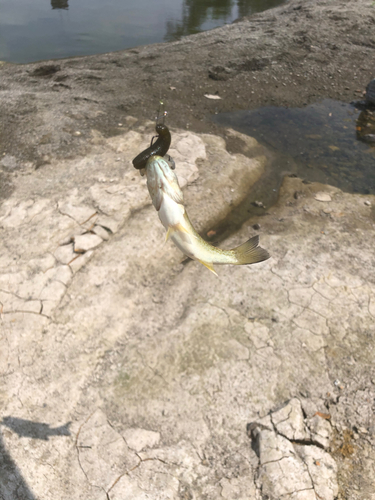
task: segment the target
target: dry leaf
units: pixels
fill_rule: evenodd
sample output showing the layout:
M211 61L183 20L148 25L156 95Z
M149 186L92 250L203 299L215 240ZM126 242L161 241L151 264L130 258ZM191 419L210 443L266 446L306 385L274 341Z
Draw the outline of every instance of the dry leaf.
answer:
M314 415L314 416L318 416L326 420L329 420L331 417L331 415L326 413L324 413L317 411Z

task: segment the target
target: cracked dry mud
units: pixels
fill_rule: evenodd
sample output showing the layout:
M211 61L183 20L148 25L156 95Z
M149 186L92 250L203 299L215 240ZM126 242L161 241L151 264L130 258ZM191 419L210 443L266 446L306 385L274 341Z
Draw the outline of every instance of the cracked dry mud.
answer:
M271 253L271 259L256 266L218 267L218 278L194 261L187 261L171 243L163 244L165 233L151 204L145 182L133 168L130 160L148 143L154 124L137 125L129 116L127 131L109 140L93 130L85 158L60 161L33 172L26 166L15 180L15 191L0 207L1 244L0 293L1 310L0 355L2 416L2 463L0 499L107 500L210 499L293 499L297 500L374 499L374 395L373 339L375 331L374 197L348 194L332 187L303 183L299 178L285 178L276 207L266 209L263 217L252 219L220 246L230 249L254 234L253 223L261 223L261 245ZM205 232L237 206L264 171L265 158L254 140L233 131L249 155L229 155L223 138L173 130L173 155L191 218L198 230ZM32 425L47 432L41 440L32 430Z

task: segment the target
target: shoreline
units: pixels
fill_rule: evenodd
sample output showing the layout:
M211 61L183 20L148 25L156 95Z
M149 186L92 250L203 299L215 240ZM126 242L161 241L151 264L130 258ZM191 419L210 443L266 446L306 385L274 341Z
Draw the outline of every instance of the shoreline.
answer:
M24 162L32 162L37 168L54 156L62 158L87 153L86 141L92 129L98 130L107 137L121 133L118 123L123 123L128 114L141 120L153 118L160 98L166 99L169 126L200 132L220 133L220 128L209 121L209 116L218 112L259 108L266 105L294 107L309 104L324 98L330 98L348 102L362 98L366 85L375 75L375 61L373 31L375 20L375 8L365 0L354 2L339 0L324 2L293 0L287 3L226 26L186 37L179 41L140 47L102 55L81 57L21 65L7 64L0 66L0 111L2 118L0 126L0 155L9 154ZM205 94L218 95L222 99L212 100L206 98Z

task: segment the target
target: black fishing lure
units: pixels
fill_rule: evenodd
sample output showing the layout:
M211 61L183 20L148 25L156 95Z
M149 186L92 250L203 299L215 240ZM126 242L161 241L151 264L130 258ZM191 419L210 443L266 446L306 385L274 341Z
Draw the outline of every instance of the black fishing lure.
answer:
M150 157L156 155L164 157L168 151L171 143L171 135L167 126L160 123L156 125L156 133L159 135L152 138L151 145L134 158L132 162L134 167L139 170L145 168L146 164ZM158 137L155 143L152 142L155 137Z

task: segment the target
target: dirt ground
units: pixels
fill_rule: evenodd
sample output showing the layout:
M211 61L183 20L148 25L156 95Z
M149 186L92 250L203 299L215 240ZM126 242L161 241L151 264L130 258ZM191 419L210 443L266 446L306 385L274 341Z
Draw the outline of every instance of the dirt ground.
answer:
M129 114L140 119L151 119L155 116L160 98L164 98L169 115L168 122L170 126L201 132L221 133L219 128L212 124L209 117L216 112L251 109L266 105L289 106L303 106L327 97L349 102L362 98L366 85L375 75L375 8L370 1L362 0L307 1L293 0L279 7L226 26L184 38L180 41L141 47L109 54L23 65L3 64L0 68L0 154L11 154L16 160L4 170L16 170L18 162L30 161L37 167L50 161L51 155L65 157L85 152L87 136L92 128L99 130L108 137L122 132L119 126ZM216 95L222 99L208 99L205 94Z

